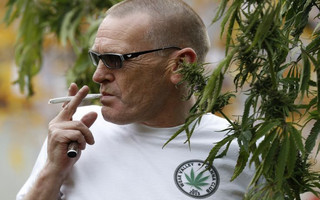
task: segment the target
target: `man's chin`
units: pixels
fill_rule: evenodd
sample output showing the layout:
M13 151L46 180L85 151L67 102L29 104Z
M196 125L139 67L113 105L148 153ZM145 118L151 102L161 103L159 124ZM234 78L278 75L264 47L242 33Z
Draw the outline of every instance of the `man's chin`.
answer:
M110 107L103 106L101 109L101 112L104 119L105 120L112 123L116 124L121 125L129 124L134 122L134 120L129 118L125 113L118 110L114 109Z

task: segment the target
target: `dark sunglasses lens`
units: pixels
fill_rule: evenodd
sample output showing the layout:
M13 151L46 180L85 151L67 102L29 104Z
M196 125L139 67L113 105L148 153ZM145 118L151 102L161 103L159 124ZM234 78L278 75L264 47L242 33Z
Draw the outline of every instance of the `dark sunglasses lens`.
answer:
M116 55L104 54L106 55L101 55L100 57L103 62L107 67L112 68L121 68L122 64L122 61L120 56Z
M93 64L95 65L93 66L98 66L99 60L100 59L97 54L93 52L89 52L89 54Z

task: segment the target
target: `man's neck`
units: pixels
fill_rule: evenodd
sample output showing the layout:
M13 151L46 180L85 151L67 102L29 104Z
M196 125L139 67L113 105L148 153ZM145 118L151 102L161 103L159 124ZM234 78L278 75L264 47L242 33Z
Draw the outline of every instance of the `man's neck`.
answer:
M178 102L180 103L172 104L165 109L164 110L161 115L153 119L149 120L145 122L140 123L151 127L157 127L162 128L169 127L173 127L181 125L185 123L185 121L189 115L189 112L192 107L195 103L195 97L192 96L189 100L183 101Z

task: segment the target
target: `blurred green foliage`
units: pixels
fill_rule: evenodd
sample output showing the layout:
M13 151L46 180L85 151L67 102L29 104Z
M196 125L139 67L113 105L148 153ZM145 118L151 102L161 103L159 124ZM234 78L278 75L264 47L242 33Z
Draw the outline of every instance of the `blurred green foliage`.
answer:
M74 66L67 72L67 79L69 83L74 82L81 86L85 84L89 85L92 92L98 92L98 86L92 82L91 78L94 70L88 56L88 51L94 40L97 29L104 16L105 11L120 0L90 0L92 1L80 0L9 0L7 3L7 11L4 20L8 25L13 23L15 20L19 20L17 40L15 44L15 59L19 74L18 79L14 82L19 85L21 92L26 93L30 96L34 94L32 83L32 78L38 73L42 65L42 60L43 44L46 37L51 34L56 36L58 40L63 46L70 45L72 48L76 58Z

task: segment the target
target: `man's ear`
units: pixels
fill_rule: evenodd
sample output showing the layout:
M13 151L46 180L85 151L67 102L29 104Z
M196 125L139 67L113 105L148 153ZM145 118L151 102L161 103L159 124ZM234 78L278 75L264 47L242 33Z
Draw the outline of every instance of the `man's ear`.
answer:
M170 79L173 84L176 85L182 80L182 75L177 71L182 67L183 63L192 63L196 62L197 56L195 51L191 48L185 48L176 53L175 55L175 59L173 59L174 63L170 64Z

